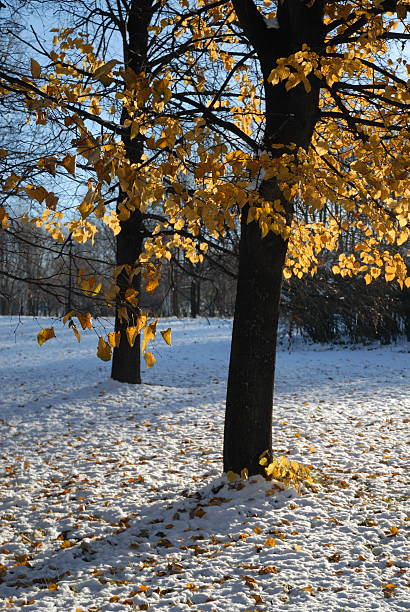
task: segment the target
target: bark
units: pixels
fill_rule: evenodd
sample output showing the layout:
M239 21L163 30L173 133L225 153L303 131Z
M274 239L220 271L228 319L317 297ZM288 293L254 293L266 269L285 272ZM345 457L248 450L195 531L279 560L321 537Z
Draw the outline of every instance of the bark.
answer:
M136 315L126 302L124 295L126 290L130 286L125 270L117 280L120 290L116 305L115 330L121 332L119 347L114 348L111 375L113 379L133 384L141 383L140 365L141 361L140 346L140 337L138 336L132 348L129 344L126 335L126 329ZM152 0L133 0L130 5L127 27L128 35L128 41L124 36L124 52L125 64L133 69L136 75L146 70L148 47L148 28L153 14ZM133 211L128 220L121 222L121 230L116 239L116 265L128 264L134 266L142 252L144 232L143 216L138 209ZM143 140L138 136L131 140L129 133L124 135L124 142L127 158L133 164L140 163L143 152ZM140 275L135 275L131 286L140 292L141 282ZM119 317L119 309L125 306L130 323ZM119 206L126 197L126 193L120 192L118 200ZM122 117L122 125L128 116L124 109Z
M119 315L119 308L127 303L124 297L125 291L129 286L128 275L123 271L116 281L120 288L117 304L115 322L115 331L120 331L120 343L118 347L114 348L113 355L111 377L116 380L133 384L141 384L141 372L140 337L138 336L131 348L126 335L126 329L132 322L134 315L130 308L126 306L129 324L126 319L121 319ZM116 248L116 265L127 264L134 265L142 251L143 237L142 214L136 210L127 221L122 223L121 232L117 235ZM135 275L132 282L132 287L140 292L141 282L140 275Z
M175 266L171 264L170 269L171 293L171 309L173 317L179 317L179 306L178 283L178 272Z
M190 287L190 309L192 318L196 318L200 313L200 281L196 279L192 279Z
M287 250L287 241L271 232L263 239L257 222L247 223L248 206L242 210L238 279L228 381L224 442L224 471L240 472L242 468L247 468L250 475L264 472L259 463L259 456L266 451L271 455L272 447L272 420L276 341L283 268ZM319 84L315 78L311 79L312 91L307 93L302 84L287 92L283 84L272 87L267 81L278 57L286 57L298 51L304 42L314 49L320 49L323 43L323 2L317 0L310 6L300 0L285 0L278 4L279 29L268 29L252 0L233 0L235 11L246 36L257 53L263 75L266 100L266 121L264 147L273 157L281 154L280 150L271 148L272 144L295 144L305 148L309 146L318 114ZM274 178L261 183L261 195L268 201L280 200L286 211L289 223L293 215L292 202L287 202Z

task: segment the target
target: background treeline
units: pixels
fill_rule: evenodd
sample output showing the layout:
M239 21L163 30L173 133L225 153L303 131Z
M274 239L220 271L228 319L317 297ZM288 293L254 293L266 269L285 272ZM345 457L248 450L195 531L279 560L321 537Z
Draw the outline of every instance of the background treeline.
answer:
M102 225L94 246L67 241L57 245L45 231L32 224L14 222L11 227L0 232L0 315L62 316L72 309L84 312L91 310L95 316L113 315L104 298L104 289L109 286L115 252L113 234ZM284 281L282 299L282 332L289 340L299 333L315 342L357 342L378 341L388 344L403 336L410 340L410 291L379 279L366 286L362 278L333 276L330 270L338 255L333 252L328 260L322 259L318 273L312 278L292 278ZM163 263L159 288L152 294L141 292L142 306L151 313L160 316L193 317L232 317L234 313L238 236L232 233L228 236L223 253L210 248L203 263L194 265L186 261L178 251L174 251L172 261ZM103 278L102 288L97 297L90 298L81 290L80 279L94 276Z

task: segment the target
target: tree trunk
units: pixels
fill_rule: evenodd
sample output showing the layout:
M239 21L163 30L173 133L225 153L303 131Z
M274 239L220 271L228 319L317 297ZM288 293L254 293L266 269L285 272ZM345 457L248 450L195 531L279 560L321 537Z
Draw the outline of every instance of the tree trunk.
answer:
M171 312L174 317L179 317L179 306L178 283L178 273L176 268L171 262L170 269L171 293Z
M255 222L246 224L247 206L242 212L239 254L239 268L229 371L224 440L224 471L231 470L238 473L246 467L251 475L260 472L259 458L262 452L271 450L273 386L275 363L276 335L277 330L283 265L288 244L281 237L271 232L262 240L259 225Z
M126 289L130 287L128 276L125 270L119 275L117 281L120 291L117 301L115 324L115 331L120 333L120 345L114 348L112 366L111 377L116 380L133 384L141 384L141 374L140 337L136 337L135 344L131 347L127 339L126 330L128 326L133 324L134 313L126 304L124 296ZM117 235L116 248L116 261L117 265L127 264L133 266L142 252L143 238L142 213L137 209L126 222L121 222L121 232ZM141 276L137 273L133 278L131 286L140 292L141 284ZM129 321L120 317L120 310L121 306L126 308Z
M265 450L272 455L272 420L276 341L283 268L287 250L287 241L271 231L263 239L258 223L247 224L248 206L242 210L238 277L228 381L224 441L224 470L238 473L246 467L250 475L265 472L258 459ZM304 148L309 146L318 114L320 84L315 77L311 78L311 89L308 93L302 84L288 91L282 82L273 87L267 80L278 59L299 51L304 43L313 49L323 44L323 1L317 0L313 3L300 0L284 0L278 4L278 29L269 28L252 0L233 0L235 11L246 36L257 53L264 79L266 118L263 148L274 158L290 150L285 147L291 143ZM293 212L292 202L287 200L273 177L260 183L260 192L263 199L270 202L280 201L286 213L287 223L291 223ZM284 145L280 149L271 145Z
M136 338L134 345L130 347L126 334L127 327L134 324L135 313L125 300L125 290L130 287L127 273L124 269L116 281L121 290L117 296L115 322L115 330L120 332L120 345L114 348L111 375L113 379L133 384L141 384L140 364L141 360L140 349L140 336ZM130 67L137 74L146 71L148 44L148 28L153 14L152 5L152 0L132 0L129 9L129 16L127 26L129 40L123 39L125 65ZM135 266L142 252L145 229L143 223L143 214L137 209L132 211L130 217L125 221L121 221L121 230L116 239L116 265L122 265ZM143 139L139 136L131 140L129 129L124 135L123 139L128 160L133 164L140 164L143 153ZM133 278L131 286L140 292L141 282L140 274L136 274ZM118 202L118 207L126 198L126 194L120 191ZM120 313L122 308L126 309L128 320L120 317ZM122 125L129 117L125 109L122 115Z
M199 287L199 283L200 282L195 279L191 279L190 290L190 304L191 316L192 318L196 318L199 313L198 305Z

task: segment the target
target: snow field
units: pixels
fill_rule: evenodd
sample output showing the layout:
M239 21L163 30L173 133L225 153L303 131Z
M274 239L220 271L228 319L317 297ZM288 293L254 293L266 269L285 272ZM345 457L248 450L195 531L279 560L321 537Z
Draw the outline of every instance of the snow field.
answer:
M83 333L79 346L71 332L55 323L56 337L39 348L35 335L51 321L1 317L2 351L0 355L2 390L0 401L0 600L4 609L33 611L84 612L139 610L204 611L379 611L410 610L408 525L409 517L408 437L410 420L409 377L410 354L408 345L348 349L297 345L291 352L279 349L273 444L276 456L283 455L312 466L317 485L299 496L294 489L282 490L260 478L253 478L240 489L221 478L221 452L230 327L227 320L161 320L157 329L172 328L174 347L167 347L160 337L153 345L158 364L144 374L143 386L125 385L109 380L110 365L95 358L97 339L94 332Z

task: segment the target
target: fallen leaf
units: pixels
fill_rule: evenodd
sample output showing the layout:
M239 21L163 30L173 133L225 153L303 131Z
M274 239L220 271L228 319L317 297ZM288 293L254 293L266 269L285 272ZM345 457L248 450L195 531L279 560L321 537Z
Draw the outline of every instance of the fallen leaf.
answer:
M272 547L276 546L276 540L274 538L270 537L266 539L264 543L267 546Z

